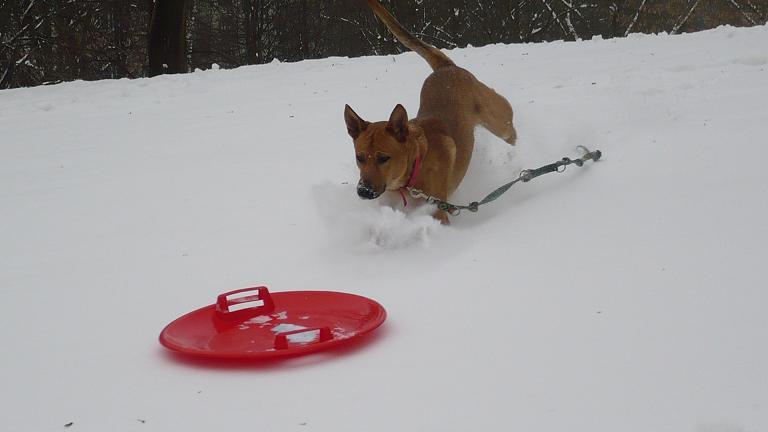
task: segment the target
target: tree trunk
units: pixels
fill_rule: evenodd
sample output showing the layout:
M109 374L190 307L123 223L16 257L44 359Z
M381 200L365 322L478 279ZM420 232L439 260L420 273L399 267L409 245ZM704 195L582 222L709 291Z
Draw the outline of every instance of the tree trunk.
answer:
M131 75L129 70L128 61L128 52L130 24L130 5L126 2L119 2L109 3L112 35L111 56L111 69L112 78L121 78Z
M300 13L299 30L300 44L300 49L301 53L300 60L308 59L310 55L309 50L309 27L308 15L309 13L307 0L302 0L300 3L301 10Z
M156 0L152 15L148 40L149 76L173 73L183 73L187 71L186 64L186 12L186 0Z

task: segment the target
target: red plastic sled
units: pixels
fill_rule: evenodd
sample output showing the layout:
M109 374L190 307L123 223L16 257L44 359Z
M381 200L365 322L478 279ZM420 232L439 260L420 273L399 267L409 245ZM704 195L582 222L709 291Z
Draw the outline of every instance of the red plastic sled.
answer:
M202 308L182 316L165 327L159 338L162 345L175 352L199 357L229 359L266 359L307 354L354 341L379 327L386 319L386 310L376 301L360 296L345 293L322 291L295 291L270 293L265 286L231 291L218 296L216 304Z

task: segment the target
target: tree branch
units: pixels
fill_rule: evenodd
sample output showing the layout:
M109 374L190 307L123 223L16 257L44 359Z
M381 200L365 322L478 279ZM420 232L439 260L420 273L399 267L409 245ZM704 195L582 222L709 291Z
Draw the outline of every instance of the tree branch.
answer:
M678 21L670 32L670 34L678 34L681 28L687 21L700 2L700 0L695 0L694 2L682 19L678 20Z
M547 0L541 0L543 4L544 4L551 14L552 17L555 21L560 27L564 35L567 35L568 33L565 28L565 27Z
M624 37L627 37L631 31L637 20L646 3L646 0L642 0L642 1L631 22L627 28L624 34Z
M743 9L739 3L738 3L734 0L728 0L731 4L735 6L738 10L751 25L758 25L758 23L751 18Z

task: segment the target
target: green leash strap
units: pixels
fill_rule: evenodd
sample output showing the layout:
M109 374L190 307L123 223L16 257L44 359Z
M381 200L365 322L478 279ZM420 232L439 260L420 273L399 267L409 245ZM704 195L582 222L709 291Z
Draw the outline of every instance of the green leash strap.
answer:
M577 159L572 159L565 157L559 161L536 169L527 169L522 171L516 179L499 187L481 200L472 202L466 205L457 205L439 199L426 194L421 190L414 188L407 188L410 194L414 198L422 198L426 200L428 204L435 204L441 210L443 210L453 216L457 216L463 210L468 210L472 212L477 212L480 206L487 204L497 199L506 192L514 185L519 182L526 183L542 175L554 172L564 172L567 166L573 164L580 167L588 160L597 161L601 158L602 154L601 150L589 151L585 146L577 146L585 151L585 155Z

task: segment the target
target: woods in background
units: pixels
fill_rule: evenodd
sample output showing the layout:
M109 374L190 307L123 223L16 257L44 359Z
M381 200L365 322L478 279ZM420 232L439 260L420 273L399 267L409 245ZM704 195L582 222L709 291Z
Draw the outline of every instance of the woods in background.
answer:
M53 83L75 79L132 78L210 68L214 62L226 68L273 61L294 61L332 56L355 56L398 53L404 50L374 18L362 0L0 0L0 89ZM440 49L488 44L588 39L598 34L605 38L622 37L633 32L656 33L660 32L677 33L702 30L724 24L740 26L764 24L768 19L768 0L622 0L383 0L407 29Z

